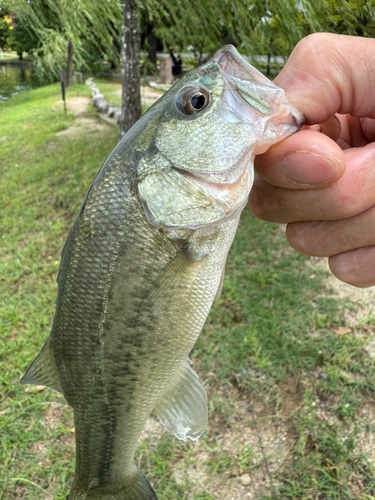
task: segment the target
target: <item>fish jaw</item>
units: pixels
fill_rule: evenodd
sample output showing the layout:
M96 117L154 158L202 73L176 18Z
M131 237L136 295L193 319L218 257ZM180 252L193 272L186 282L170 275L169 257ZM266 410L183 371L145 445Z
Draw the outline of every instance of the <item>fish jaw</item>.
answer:
M273 144L280 141L298 130L305 122L305 116L287 101L284 90L278 87L261 73L248 63L237 51L233 46L227 45L221 49L214 55L213 59L218 65L225 84L222 99L222 114L229 116L234 112L246 123L256 124L261 138L254 143L253 154L255 155L263 153Z
M255 155L263 153L272 145L298 130L304 122L304 116L288 102L284 92L254 68L231 46L225 46L209 62L186 75L169 96L169 118L160 122L155 134L156 151L151 152L147 165L142 165L139 169L138 193L142 201L145 214L151 224L158 228L167 230L170 234L175 229L195 230L209 224L220 224L233 217L245 206L252 186L254 175L253 161ZM209 102L202 111L184 115L181 111L181 104L193 93L192 88L209 96Z

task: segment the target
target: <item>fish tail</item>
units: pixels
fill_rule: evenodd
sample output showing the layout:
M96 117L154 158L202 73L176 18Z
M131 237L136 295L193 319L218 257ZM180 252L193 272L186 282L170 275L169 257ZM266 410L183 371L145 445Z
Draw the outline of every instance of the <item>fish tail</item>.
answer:
M107 491L103 491L103 489L92 488L84 490L80 487L73 486L69 496L68 500L142 500L158 500L158 497L147 479L138 469L134 475L134 476L119 489L115 490L108 489Z

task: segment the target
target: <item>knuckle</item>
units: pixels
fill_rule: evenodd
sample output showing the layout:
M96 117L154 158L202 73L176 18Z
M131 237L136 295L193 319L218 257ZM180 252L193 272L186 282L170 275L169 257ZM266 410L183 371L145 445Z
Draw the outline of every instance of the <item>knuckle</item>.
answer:
M267 210L264 203L262 203L262 200L255 193L249 196L248 205L252 213L258 218L262 220L268 220L267 215Z
M317 223L313 222L297 222L295 223L291 223L287 225L286 236L289 243L295 251L303 255L318 256L324 255L324 249L322 249L319 240L319 228Z
M336 38L336 35L328 33L312 33L300 40L296 46L293 52L300 54L298 55L304 54L308 54L310 58L315 56L317 49L326 47L332 40L332 39Z
M253 214L260 219L264 220L268 220L269 198L266 194L265 191L264 181L260 179L259 175L256 175L252 189L249 196L248 205Z
M369 254L373 254L375 249L374 247L365 247L335 255L329 258L329 264L331 271L336 278L353 286L362 288L372 286L375 284L375 275L372 266L367 265L374 259L368 260Z

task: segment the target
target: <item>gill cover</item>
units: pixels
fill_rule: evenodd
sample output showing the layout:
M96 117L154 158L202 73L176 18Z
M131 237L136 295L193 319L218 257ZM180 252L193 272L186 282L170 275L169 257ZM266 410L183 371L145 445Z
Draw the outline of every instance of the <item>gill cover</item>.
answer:
M155 130L154 140L148 154L138 165L138 193L142 201L146 216L151 224L158 228L183 228L196 229L202 226L227 220L245 206L253 181L253 157L297 130L303 122L303 116L286 100L284 91L276 86L244 60L231 45L222 49L205 65L188 73L161 99L166 109Z

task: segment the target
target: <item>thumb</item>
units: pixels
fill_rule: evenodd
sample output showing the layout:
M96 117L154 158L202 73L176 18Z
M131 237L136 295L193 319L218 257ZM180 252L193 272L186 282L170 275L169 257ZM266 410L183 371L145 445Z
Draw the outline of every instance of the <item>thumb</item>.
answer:
M306 116L308 125L322 122L337 112L343 114L349 113L353 116L375 118L375 87L373 83L375 76L375 40L373 39L325 33L315 33L301 40L295 48L283 69L275 80L276 84L285 90L289 101Z

